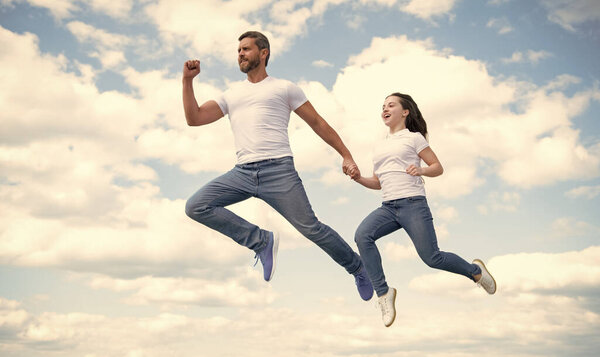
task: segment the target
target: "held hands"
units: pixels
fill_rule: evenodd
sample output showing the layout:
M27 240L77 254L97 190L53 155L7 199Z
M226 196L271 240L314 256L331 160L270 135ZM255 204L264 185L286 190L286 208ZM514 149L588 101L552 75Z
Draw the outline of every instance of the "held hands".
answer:
M200 73L200 61L198 60L189 60L184 63L183 70L183 78L193 78Z
M415 167L417 166L410 164L406 169L406 173L407 173L413 176L421 176L423 173L423 169L420 167Z
M356 180L360 178L361 176L360 171L358 167L352 158L346 159L346 157L343 161L343 170L344 174L348 175L352 178L350 179Z

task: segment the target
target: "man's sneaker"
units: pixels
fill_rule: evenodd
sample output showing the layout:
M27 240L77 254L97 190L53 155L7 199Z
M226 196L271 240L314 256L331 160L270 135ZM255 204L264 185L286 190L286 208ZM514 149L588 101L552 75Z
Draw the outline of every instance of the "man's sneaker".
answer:
M355 281L359 294L363 300L367 301L371 299L374 293L372 284L365 270L364 266L361 266L359 272L355 274Z
M260 259L263 266L264 278L265 281L270 281L272 278L275 270L276 264L276 257L278 249L279 236L277 232L270 232L268 242L264 249L255 255L255 258Z
M472 263L478 265L481 269L481 278L477 281L477 285L482 287L488 294L494 294L496 291L496 283L494 279L489 272L482 261L476 258Z
M382 313L382 319L385 326L388 327L394 322L396 314L395 307L396 289L390 287L386 294L378 298L378 303Z

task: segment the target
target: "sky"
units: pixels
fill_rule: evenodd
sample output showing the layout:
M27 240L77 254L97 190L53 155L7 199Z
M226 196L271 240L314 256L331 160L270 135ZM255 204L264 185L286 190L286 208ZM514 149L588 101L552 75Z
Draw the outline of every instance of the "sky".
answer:
M282 0L177 1L155 0L0 0L0 355L7 357L275 356L356 357L379 356L592 356L600 349L600 68L600 4L595 0ZM237 37L247 30L263 31L272 41L268 75L297 82L320 114L338 132L365 176L372 172L371 152L386 131L379 114L386 95L397 91L410 94L418 104L428 124L430 144L446 170L442 176L424 180L441 250L455 252L466 260L483 259L498 283L497 293L491 297L463 276L432 270L420 260L403 230L378 240L388 284L398 289L396 322L385 329L375 300L361 301L350 275L264 203L251 198L230 208L265 229L281 231L280 253L273 281L264 282L260 264L253 268L253 252L189 219L184 212L185 200L203 185L235 165L233 139L227 117L205 127L187 127L182 109L180 72L186 59L200 59L202 72L193 82L199 103L215 98L234 82L246 78L236 65ZM342 174L340 156L317 137L303 121L293 114L288 131L296 166L318 218L339 232L355 250L354 233L361 220L381 204L381 192L365 189Z

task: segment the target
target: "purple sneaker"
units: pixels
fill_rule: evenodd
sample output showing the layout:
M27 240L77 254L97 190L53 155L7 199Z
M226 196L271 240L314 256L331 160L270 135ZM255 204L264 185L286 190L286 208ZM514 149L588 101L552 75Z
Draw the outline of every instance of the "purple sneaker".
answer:
M372 298L374 292L372 284L363 265L360 269L355 275L355 281L359 294L363 300L367 301Z
M255 255L256 260L255 265L259 258L263 266L264 276L265 281L270 281L273 277L276 265L276 257L278 248L279 236L277 232L270 232L268 242L264 249Z

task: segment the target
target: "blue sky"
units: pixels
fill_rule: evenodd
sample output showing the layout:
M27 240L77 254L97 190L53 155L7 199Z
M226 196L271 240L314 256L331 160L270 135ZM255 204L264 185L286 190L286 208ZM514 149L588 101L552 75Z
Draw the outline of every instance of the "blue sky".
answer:
M464 356L484 353L490 356L589 356L600 348L600 245L600 138L599 111L600 5L594 0L481 1L433 0L210 1L0 0L0 351L3 356L262 356ZM446 169L443 176L425 181L441 249L459 254L467 260L483 258L498 282L498 292L492 297L462 277L432 270L420 261L404 231L379 240L388 283L398 289L396 323L386 330L374 301L362 302L355 290L353 279L264 203L252 199L232 207L234 211L265 228L283 233L278 268L272 283L264 283L260 267L253 268L253 253L188 219L183 212L186 199L208 181L236 163L228 119L198 129L186 126L181 105L181 67L188 58L200 58L202 70L194 85L199 103L213 98L235 81L245 79L235 64L238 35L249 29L264 31L272 42L268 74L297 82L323 117L338 131L365 175L372 171L370 152L385 132L379 116L384 97L394 91L409 93L417 101L428 123L431 145ZM340 233L355 248L353 233L362 219L380 204L380 192L367 190L342 175L340 158L298 118L292 115L289 132L295 162L317 216Z

